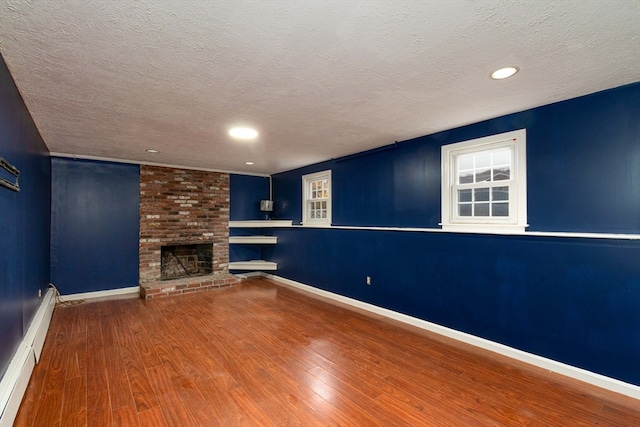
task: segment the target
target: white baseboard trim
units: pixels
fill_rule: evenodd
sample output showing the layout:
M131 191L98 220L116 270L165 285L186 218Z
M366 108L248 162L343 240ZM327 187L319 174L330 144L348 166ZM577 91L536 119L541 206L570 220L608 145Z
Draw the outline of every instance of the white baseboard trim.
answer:
M272 274L262 273L261 275L276 282L309 292L327 298L392 319L429 331L475 346L554 372L578 380L640 400L640 386L638 386L550 359L520 350L495 342L420 319L327 291Z
M25 335L0 382L0 427L8 427L12 426L36 363L39 359L49 326L55 305L54 291L50 288L45 295Z
M133 286L135 287L130 287L107 290L72 294L64 295L60 297L66 301L74 301L78 300L89 299L112 296L120 295L133 294L141 292L139 286Z

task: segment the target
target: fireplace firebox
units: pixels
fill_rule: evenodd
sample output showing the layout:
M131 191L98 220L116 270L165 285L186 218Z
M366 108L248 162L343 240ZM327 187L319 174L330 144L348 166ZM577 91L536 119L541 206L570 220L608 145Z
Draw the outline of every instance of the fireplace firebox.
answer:
M213 243L203 243L201 244L185 244L167 245L161 247L161 280L170 280L189 277L209 275L213 273Z

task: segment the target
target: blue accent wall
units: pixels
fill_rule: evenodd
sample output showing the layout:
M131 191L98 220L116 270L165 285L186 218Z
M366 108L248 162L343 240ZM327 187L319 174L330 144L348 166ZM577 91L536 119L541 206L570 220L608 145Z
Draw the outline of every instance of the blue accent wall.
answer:
M51 279L62 294L70 294L138 286L139 204L139 166L127 164L53 157L51 161L52 167L51 250Z
M230 221L236 221L264 219L264 215L260 210L260 201L269 199L269 177L252 176L235 174L230 174L230 194L234 197L230 197Z
M640 83L581 97L390 145L385 147L279 174L273 176L275 215L299 222L301 218L301 175L332 169L333 191L333 225L421 227L437 228L440 221L440 149L443 145L525 128L527 129L528 231L555 231L621 233L640 233L640 110Z
M21 191L16 193L0 186L0 377L5 372L10 360L22 339L41 301L38 297L38 290L46 291L49 281L50 194L51 172L49 153L19 93L2 57L0 55L0 155L20 170L19 182ZM9 174L1 174L3 178L13 181L14 177Z
M269 199L269 178L265 177L230 174L230 221L256 220L265 219L265 214L260 211L260 201ZM252 244L231 244L229 247L229 258L230 262L245 260L251 260L264 259L265 256L271 256L270 252L262 253L270 249L264 246ZM255 235L259 235L263 231L259 229L233 228L229 230L230 236ZM240 273L240 271L234 270L233 273Z
M640 240L478 235L461 233L285 228L274 230L279 239L270 259L279 263L277 275L391 309L640 386ZM602 92L501 117L280 174L273 177L276 218L301 220L301 175L331 168L333 183L333 225L440 228L440 146L522 128L527 129L528 231L587 232L640 234L640 82ZM371 276L373 285L367 287L364 277Z

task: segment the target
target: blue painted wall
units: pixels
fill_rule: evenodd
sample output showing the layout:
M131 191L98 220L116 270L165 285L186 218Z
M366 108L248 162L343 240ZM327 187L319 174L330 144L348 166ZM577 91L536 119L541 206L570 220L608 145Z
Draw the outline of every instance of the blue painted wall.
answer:
M277 275L408 314L640 386L640 241L543 237L295 228L274 230L279 239L271 258L279 264ZM273 180L276 217L301 221L301 175L327 169L333 170L333 225L414 227L437 228L440 220L440 145L523 128L527 128L528 231L606 232L640 234L640 84L634 84L430 135L360 154L274 175ZM365 285L365 276L372 276L373 285Z
M264 213L260 211L260 201L269 198L269 178L265 177L251 176L235 174L230 174L230 221L236 221L265 219ZM264 259L264 257L271 256L271 252L264 252L271 250L267 247L258 245L233 244L229 246L229 258L230 262L234 261ZM234 228L229 230L230 236L252 235L261 234L263 230L257 229ZM233 273L239 273L242 271L233 271Z
M301 175L332 169L333 189L333 225L420 227L437 228L440 220L440 149L443 145L523 128L527 128L528 231L550 231L640 233L640 106L640 83L638 83L490 120L387 146L383 148L274 175L273 179L275 215L297 221L301 219Z
M127 164L53 157L51 161L52 167L51 248L51 280L62 294L70 294L138 286L139 205L139 166Z
M0 187L0 377L4 374L9 362L28 327L41 301L38 297L38 289L45 293L49 282L50 193L51 173L49 153L18 91L2 57L0 55L0 155L21 170L19 181L21 192L15 192ZM13 181L13 175L1 174L3 178Z
M260 201L269 198L269 178L267 177L240 175L238 174L230 174L230 193L234 197L230 197L230 220L235 221L263 219L263 214L260 210Z

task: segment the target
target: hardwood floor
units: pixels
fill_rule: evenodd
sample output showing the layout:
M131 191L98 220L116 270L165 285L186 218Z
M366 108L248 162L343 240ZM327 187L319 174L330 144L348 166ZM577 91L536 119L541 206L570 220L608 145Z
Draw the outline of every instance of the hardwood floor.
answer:
M139 299L112 299L56 308L40 363L36 367L16 420L15 426L377 426L640 426L640 402L432 334L300 293L262 279L253 279L231 288L147 302Z

